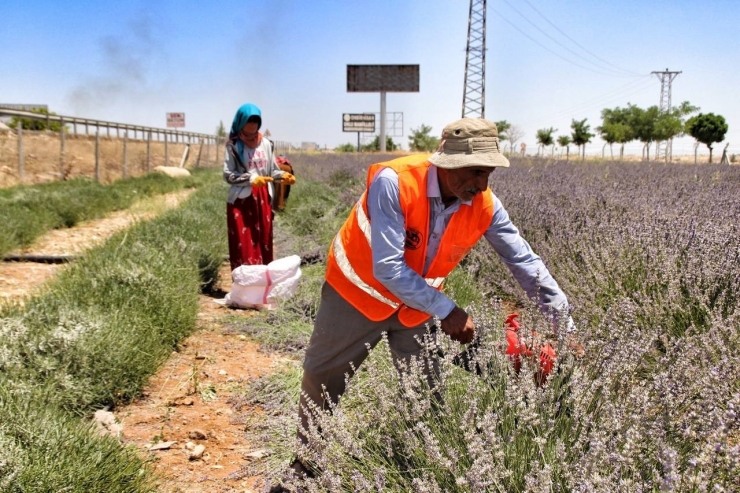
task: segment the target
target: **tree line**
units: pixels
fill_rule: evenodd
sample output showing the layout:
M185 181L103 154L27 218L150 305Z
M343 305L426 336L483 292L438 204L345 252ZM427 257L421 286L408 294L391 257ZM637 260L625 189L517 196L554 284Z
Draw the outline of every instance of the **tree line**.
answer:
M698 113L699 109L688 102L684 102L668 111L661 111L657 105L644 109L629 103L623 108L619 107L603 109L601 113L602 123L594 129L610 148L612 160L614 158L613 145L619 144L619 159L623 158L625 144L637 140L643 143L643 158L650 160L650 147L655 143L663 142L685 135L690 135L699 143L706 144L710 153L709 162L712 162L713 144L723 141L728 130L728 125L723 116L712 113ZM555 136L557 129L550 127L537 130L538 155L544 154L546 148L551 147L553 155L555 143L565 150L568 159L570 146L574 145L578 147L581 159L585 159L585 146L596 136L586 118L580 120L572 119L570 134ZM440 139L431 135L432 126L423 124L417 129L412 128L409 138L409 149L413 151L430 152L436 150ZM500 140L508 143L509 152L514 152L514 146L525 134L519 127L504 120L496 122Z

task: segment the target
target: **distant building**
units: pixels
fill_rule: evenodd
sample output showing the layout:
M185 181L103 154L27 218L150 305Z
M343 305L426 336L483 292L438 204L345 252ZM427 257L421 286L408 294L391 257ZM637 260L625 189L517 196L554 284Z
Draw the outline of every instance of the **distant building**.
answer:
M314 151L318 149L318 144L314 142L301 142L301 150L308 151Z

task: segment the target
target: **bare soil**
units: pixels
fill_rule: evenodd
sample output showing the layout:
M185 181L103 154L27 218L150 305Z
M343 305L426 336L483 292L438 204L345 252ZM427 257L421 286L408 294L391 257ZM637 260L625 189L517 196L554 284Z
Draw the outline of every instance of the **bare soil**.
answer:
M0 131L0 187L7 187L25 183L38 183L78 177L94 177L96 166L96 140L94 135L85 135L80 128L80 135L66 134L63 153L59 133L38 131L24 131L22 136L23 148L23 167L19 162L19 145L16 131ZM219 166L220 152L214 145L187 144L180 138L178 142L168 142L166 148L163 141L153 140L149 143L141 138L128 138L125 143L126 163L124 167L124 139L113 132L110 136L105 133L100 134L98 154L98 172L101 182L108 183L126 176L131 177L145 174L156 166L178 166L181 162L187 146L189 150L183 166L187 168L213 166Z
M122 443L136 447L151 463L162 480L160 491L168 493L258 491L264 478L246 477L240 472L250 461L259 459L264 454L259 445L247 442L244 422L254 422L261 412L259 408L243 407L237 414L228 403L230 398L241 393L247 382L271 372L283 357L276 354L265 354L246 336L229 332L222 322L227 316L250 317L257 313L246 310L230 310L218 304L210 296L200 295L196 331L185 340L146 385L139 399L113 411L122 428L118 435ZM136 221L148 218L162 210L179 204L190 191L182 191L155 199L159 204L140 204L127 211L120 211L100 220L90 221L73 228L52 231L18 254L35 255L76 255ZM0 262L0 301L17 302L43 286L44 282L64 268L64 264L42 264L27 262ZM220 272L221 283L214 292L229 292L231 279L229 264L225 262ZM201 444L206 449L200 458L190 458L191 450ZM157 449L170 441L169 447Z
M161 491L171 493L259 491L264 478L243 476L241 471L249 461L261 458L264 452L260 444L248 443L245 422L251 422L262 413L259 408L243 408L237 414L228 403L231 397L242 393L247 382L271 372L282 357L261 352L258 346L245 336L229 332L221 322L227 309L215 303L213 299L201 294L197 330L179 348L151 379L138 400L114 412L123 427L121 437L123 442L134 446L151 459L156 471L163 479ZM218 288L226 292L230 289L230 267L225 262L220 277L225 280ZM188 454L194 445L204 445L205 451L201 459L191 459ZM153 444L175 442L166 449L149 451ZM237 316L251 317L256 312L239 310ZM244 413L251 415L246 420Z

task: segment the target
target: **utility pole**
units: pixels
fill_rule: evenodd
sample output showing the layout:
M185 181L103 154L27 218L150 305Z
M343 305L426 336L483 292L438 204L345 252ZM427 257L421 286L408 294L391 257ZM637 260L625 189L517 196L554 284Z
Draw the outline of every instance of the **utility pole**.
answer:
M470 3L467 42L462 117L485 117L485 64L486 0L471 0Z
M666 113L671 111L671 94L672 82L682 71L669 71L666 67L666 70L661 72L656 71L650 72L656 75L661 82L661 87L660 104L659 108L661 113ZM658 160L664 144L665 144L665 156L666 162L672 158L672 140L665 142L656 142L656 160Z

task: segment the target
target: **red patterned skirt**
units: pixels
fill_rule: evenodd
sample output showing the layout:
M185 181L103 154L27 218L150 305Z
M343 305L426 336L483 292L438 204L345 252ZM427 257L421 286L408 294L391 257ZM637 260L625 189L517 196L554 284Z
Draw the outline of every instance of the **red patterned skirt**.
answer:
M230 262L232 271L242 265L265 265L273 261L273 212L267 186L252 189L252 193L249 197L236 200L234 204L227 203L227 218L228 238Z

